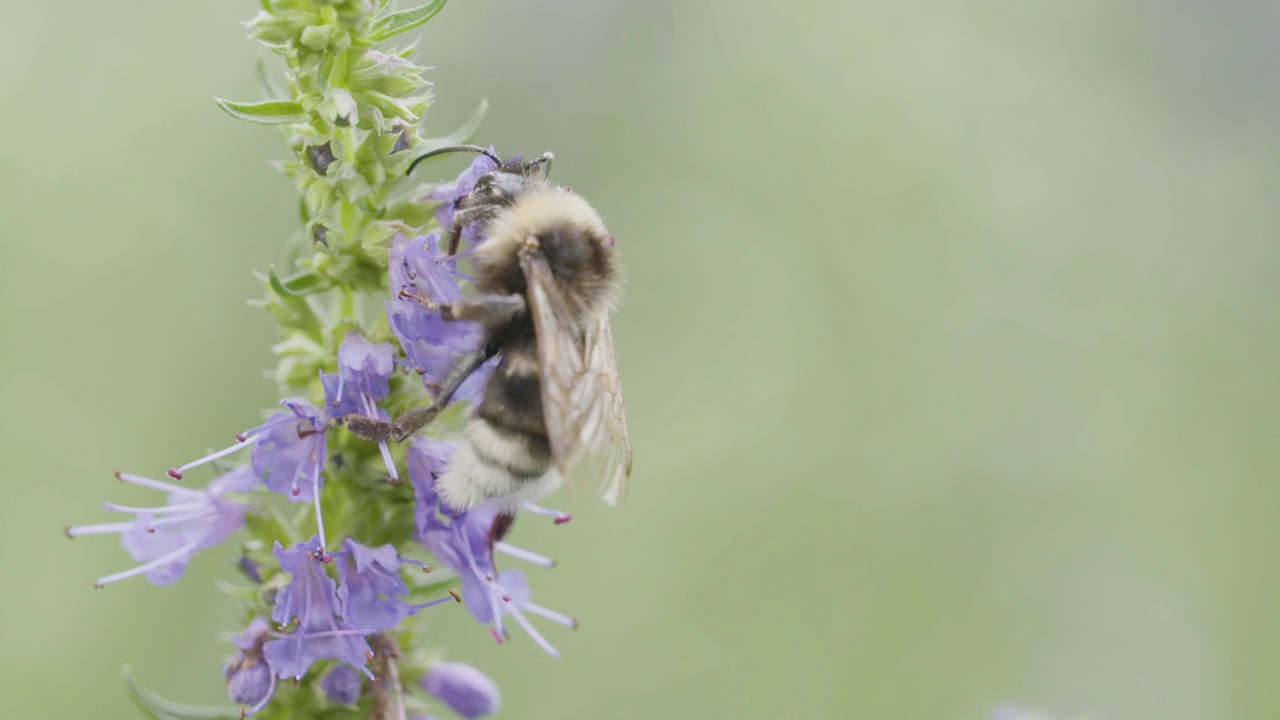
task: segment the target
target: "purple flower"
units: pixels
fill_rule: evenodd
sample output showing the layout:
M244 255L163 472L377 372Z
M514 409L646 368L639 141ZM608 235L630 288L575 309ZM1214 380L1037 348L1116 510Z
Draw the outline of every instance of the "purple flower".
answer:
M365 663L373 652L363 637L371 631L354 627L339 616L335 582L325 574L325 563L318 558L327 557L317 537L286 551L277 541L273 551L284 571L293 575L290 583L278 593L271 618L283 629L296 620L297 626L293 631L264 644L264 654L274 671L281 677L301 678L315 661L327 658L337 659L360 670L373 679Z
M499 643L507 637L503 617L509 613L538 645L555 658L560 654L533 626L525 616L525 612L541 616L563 625L576 628L577 624L572 618L531 602L531 594L524 573L512 570L498 572L495 563L495 550L547 568L555 564L551 559L501 541L514 520L513 516L482 507L468 512L454 513L442 505L434 489L435 479L443 470L453 446L430 438L417 438L409 450L410 479L417 495L416 518L420 541L434 554L439 562L458 574L465 604L474 617L483 624L491 625L490 632ZM531 506L542 512L551 512Z
M388 323L404 351L407 363L422 376L426 387L432 391L455 364L459 355L474 351L484 339L480 328L472 323L445 320L427 304L454 302L463 296L457 280L463 277L456 272L456 261L441 254L439 233L413 238L398 236L392 246L389 263L390 282L393 298L386 303ZM453 399L476 401L492 364L474 373L456 392Z
M422 679L421 684L426 691L442 701L461 717L471 720L496 713L502 701L496 684L477 668L465 663L441 662L434 665Z
M326 542L320 499L320 490L323 483L323 469L327 455L328 415L301 398L287 398L279 403L289 411L274 413L265 423L236 436L241 444L233 449L249 444L254 444L251 456L252 467L269 489L286 494L295 502L313 501L321 546Z
M330 700L336 704L343 705L354 705L360 698L362 682L360 675L351 667L344 665L338 665L328 672L321 681L321 686Z
M440 201L442 205L436 210L435 217L442 227L450 228L453 223L457 202L471 193L480 177L498 168L498 164L487 155L479 155L473 161L470 166L461 173L453 183L443 184L437 187L428 195L429 199ZM473 245L477 242L474 232L471 228L464 229L463 238ZM491 145L489 151L496 154Z
M447 597L421 604L406 603L401 599L410 593L398 571L402 563L393 545L389 544L370 549L350 539L346 539L347 552L337 553L340 582L337 592L342 616L352 625L371 631L390 629L398 625L403 618L427 607L449 601L453 597Z
M254 618L242 633L236 636L233 641L239 651L226 665L223 672L227 680L227 688L231 701L251 707L244 714L251 715L262 709L272 697L276 686L276 677L263 655L262 646L270 636L270 627L263 618Z
M377 403L389 394L389 379L394 369L394 349L389 343L371 344L356 332L350 332L338 349L338 373L321 375L330 416L357 414L375 418L379 417Z
M227 493L248 493L258 482L258 478L246 467L240 467L212 480L205 489L186 488L166 482L123 473L115 474L119 480L167 492L167 504L154 507L131 507L104 502L103 509L135 515L132 521L66 528L68 537L93 534L120 533L122 545L140 565L128 570L99 578L94 587L101 587L112 582L143 573L155 585L166 585L176 581L197 552L218 544L244 525L247 503L227 497Z
M266 422L241 434L242 443L256 443L251 454L253 468L269 489L286 494L296 502L312 501L317 495L323 479L322 470L326 459L328 415L301 398L287 398L280 403L289 412L279 412L270 416Z
M374 419L389 420L389 415L376 404L389 395L389 378L394 369L394 348L390 343L374 344L368 342L359 333L353 332L348 334L338 350L338 374L321 374L321 379L330 415L337 417L354 414ZM392 482L399 485L399 478L386 441L379 441L378 445Z

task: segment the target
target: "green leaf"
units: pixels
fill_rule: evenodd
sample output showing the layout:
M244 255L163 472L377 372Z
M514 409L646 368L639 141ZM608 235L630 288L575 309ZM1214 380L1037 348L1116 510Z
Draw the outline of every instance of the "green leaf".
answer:
M239 707L195 706L180 704L163 698L148 689L134 676L130 667L126 666L124 672L130 697L139 708L152 717L158 720L199 720L220 719L235 720L241 716Z
M282 279L278 276L273 265L268 270L268 278L272 288L279 294L284 296L301 297L325 290L330 287L329 281L322 276L308 271L302 271L292 276Z
M486 116L488 108L488 99L482 99L465 123L452 133L445 136L425 139L415 148L419 153L419 155L428 153L440 148L467 143L473 138ZM423 162L429 162L437 158L432 158Z
M309 118L301 105L295 102L275 100L253 103L242 103L215 97L215 101L221 109L236 118L262 124L280 124L304 122Z
M414 28L425 23L441 11L445 4L446 0L432 0L426 4L412 9L391 14L376 21L370 31L368 36L370 40L381 41Z

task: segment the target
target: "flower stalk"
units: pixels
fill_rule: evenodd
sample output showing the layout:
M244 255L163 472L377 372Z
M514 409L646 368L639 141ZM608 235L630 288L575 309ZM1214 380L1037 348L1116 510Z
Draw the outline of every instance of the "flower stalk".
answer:
M496 555L549 569L552 560L506 541L513 517L481 509L459 514L439 503L434 486L457 445L444 438L458 429L462 413L448 409L425 432L406 443L366 442L346 431L350 418L384 421L431 401L432 390L459 358L476 351L481 334L466 323L448 322L414 297L461 298L467 278L439 246L442 226L491 161L482 156L456 179L427 185L405 176L414 157L471 139L486 110L483 103L464 127L438 138L425 138L423 118L433 99L412 45L400 39L441 12L444 0L398 10L387 0L263 0L262 10L246 23L251 35L284 69L281 83L261 65L262 100L216 100L220 108L238 119L277 126L291 157L274 165L293 180L300 197L301 227L286 245L282 263L262 272L263 295L257 301L279 328L273 375L283 401L256 426L235 434L235 443L168 471L166 480L119 472L118 479L164 493L166 500L147 507L103 506L132 519L67 528L67 536L117 534L138 565L99 578L99 588L141 574L158 586L175 582L200 552L239 537L235 561L249 586L220 585L244 604L244 622L223 673L233 709L193 708L162 699L129 677L130 695L150 714L163 717L382 718L434 712L441 704L468 718L497 710L497 686L474 667L443 662L418 615L444 613L454 622L467 622L459 602L501 643L508 639L507 617L553 657L559 654L528 618L576 628L573 618L533 603L523 571L497 568ZM454 395L454 405L478 401L490 364L479 369ZM531 505L529 510L563 524L570 516ZM485 240L470 230L463 239L472 246Z

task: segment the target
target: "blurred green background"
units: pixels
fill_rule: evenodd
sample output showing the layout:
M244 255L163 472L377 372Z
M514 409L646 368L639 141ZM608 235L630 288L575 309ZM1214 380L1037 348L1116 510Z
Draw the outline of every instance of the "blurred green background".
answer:
M469 617L433 618L451 657L483 666L503 688L505 719L979 718L1001 701L1101 719L1276 718L1280 712L1280 459L1275 451L1280 410L1280 211L1280 11L1267 2L712 2L708 0L455 0L420 35L437 94L427 132L449 132L486 96L493 107L479 139L506 152L555 150L558 177L592 200L610 222L629 268L628 302L615 322L637 460L631 502L618 512L581 498L571 527L525 522L515 539L561 561L534 579L541 602L578 615L583 629L553 637L567 657L555 663L523 639L498 648ZM236 629L235 604L212 589L234 559L228 550L204 553L177 586L159 589L139 580L92 591L93 578L132 564L111 537L64 540L63 524L104 521L100 500L140 501L110 476L119 467L151 475L227 441L274 402L267 316L243 303L297 224L293 187L265 164L285 153L274 131L223 116L211 97L253 98L254 48L239 25L255 2L38 3L8 0L0 33L0 328L3 590L0 594L0 718L134 718L118 671L126 662L162 694L194 702L222 703L220 630Z

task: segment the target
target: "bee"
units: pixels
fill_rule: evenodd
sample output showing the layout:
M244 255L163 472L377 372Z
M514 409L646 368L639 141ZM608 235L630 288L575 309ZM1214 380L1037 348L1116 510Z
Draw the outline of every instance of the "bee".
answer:
M440 381L431 404L407 411L391 422L348 415L348 428L360 438L404 441L432 421L446 406L462 382L490 357L500 356L479 403L471 411L463 431L463 440L435 485L443 501L457 511L488 505L506 514L554 492L566 478L599 478L603 500L615 505L625 498L632 461L616 353L608 317L621 291L621 271L614 249L614 241L597 211L582 196L547 180L553 157L549 152L530 162L517 156L505 161L480 146L459 145L435 150L416 159L413 164L440 153L465 151L483 154L497 162L497 168L479 178L473 190L457 202L445 245L447 255L456 255L463 228L474 225L487 237L471 254L475 293L450 304L412 295L447 321L472 321L482 328L486 341L480 349L461 358Z

